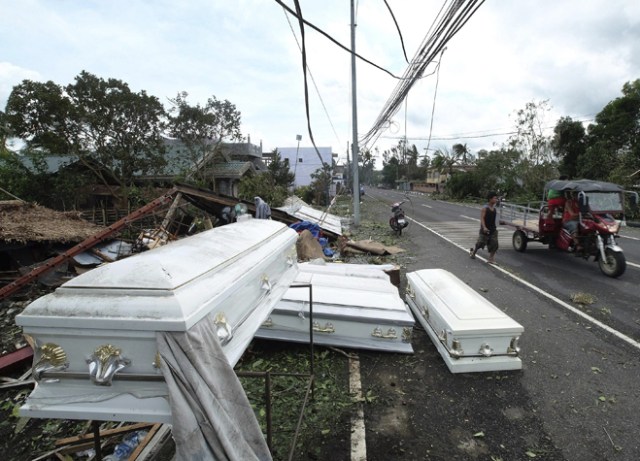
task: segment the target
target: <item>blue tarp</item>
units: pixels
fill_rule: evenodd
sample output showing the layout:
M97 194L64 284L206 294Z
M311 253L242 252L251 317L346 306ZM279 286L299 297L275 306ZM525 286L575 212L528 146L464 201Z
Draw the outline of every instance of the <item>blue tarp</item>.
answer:
M295 230L299 233L305 230L309 230L313 236L316 240L320 236L321 228L317 224L306 221L301 221L296 223L291 224L289 227Z

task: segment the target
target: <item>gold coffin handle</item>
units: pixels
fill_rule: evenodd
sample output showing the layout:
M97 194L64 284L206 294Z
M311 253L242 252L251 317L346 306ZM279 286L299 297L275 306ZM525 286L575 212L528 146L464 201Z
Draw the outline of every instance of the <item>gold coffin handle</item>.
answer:
M313 331L319 332L322 333L335 333L335 328L332 323L328 322L324 325L326 326L322 326L317 322L313 322Z
M371 334L371 336L384 339L397 339L397 333L395 329L393 328L388 328L387 333L383 333L383 331L380 327L376 327Z

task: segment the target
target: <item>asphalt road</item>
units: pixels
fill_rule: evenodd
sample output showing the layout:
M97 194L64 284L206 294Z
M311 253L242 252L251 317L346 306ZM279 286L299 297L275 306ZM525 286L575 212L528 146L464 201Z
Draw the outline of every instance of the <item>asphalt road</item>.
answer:
M425 268L442 268L453 273L522 325L525 331L521 339L523 369L517 372L499 373L450 374L427 339L416 338L413 376L394 369L394 357L362 356L362 375L374 380L366 384L390 400L385 415L378 409L366 410L368 460L461 459L517 460L524 459L567 460L640 460L640 311L640 231L626 227L619 243L624 249L628 262L627 272L615 280L601 273L596 263L548 249L540 244L531 244L525 253L516 253L511 244L512 230L499 227L500 247L497 256L499 268L484 263L485 253L480 252L476 261L468 258L468 249L475 241L479 226L479 207L448 203L413 195L403 206L411 223L397 243L412 253L404 270L408 272ZM381 221L391 213L386 205L406 198L397 191L368 189L364 200L379 203ZM593 303L582 305L571 301L574 294L590 295ZM404 430L399 434L397 427L406 413ZM416 379L423 392L415 393Z

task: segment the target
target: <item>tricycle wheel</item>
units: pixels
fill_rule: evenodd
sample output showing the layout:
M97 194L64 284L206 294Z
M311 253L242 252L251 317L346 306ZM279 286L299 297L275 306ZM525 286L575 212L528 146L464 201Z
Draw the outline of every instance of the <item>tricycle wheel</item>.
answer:
M626 261L625 257L623 253L615 251L609 248L605 249L605 259L599 258L598 260L599 266L602 272L606 275L610 277L617 277L623 274L626 268Z
M514 249L519 252L525 252L527 247L528 239L525 233L520 230L516 230L513 235L512 241Z

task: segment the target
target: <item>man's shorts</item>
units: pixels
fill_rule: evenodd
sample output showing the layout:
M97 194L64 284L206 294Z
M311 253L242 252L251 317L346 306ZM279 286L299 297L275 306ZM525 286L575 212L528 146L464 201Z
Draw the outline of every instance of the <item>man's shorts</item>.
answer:
M498 249L498 232L496 228L491 234L487 235L481 229L476 245L479 248L484 248L486 245L488 253L495 253Z

